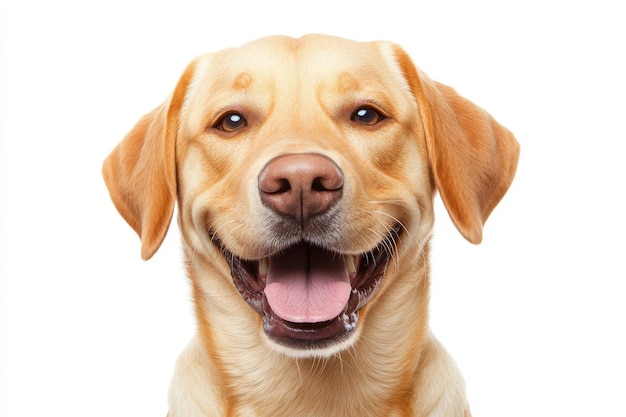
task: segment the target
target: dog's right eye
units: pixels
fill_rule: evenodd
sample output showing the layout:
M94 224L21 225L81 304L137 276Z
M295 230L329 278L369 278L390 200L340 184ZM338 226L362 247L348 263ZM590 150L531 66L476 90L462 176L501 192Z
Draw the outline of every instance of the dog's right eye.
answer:
M364 125L368 126L372 126L382 121L386 117L382 114L376 109L370 106L364 106L357 109L351 116L351 120Z
M247 122L245 118L240 114L236 112L229 112L224 115L220 117L213 127L219 130L226 132L233 132L247 126Z

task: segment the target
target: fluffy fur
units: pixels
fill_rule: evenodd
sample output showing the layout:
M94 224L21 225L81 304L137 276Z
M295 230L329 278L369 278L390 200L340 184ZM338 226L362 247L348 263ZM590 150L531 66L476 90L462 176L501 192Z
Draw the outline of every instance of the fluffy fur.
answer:
M200 56L190 63L168 100L141 119L104 162L103 172L112 200L123 217L140 236L142 258L149 259L161 246L177 203L188 276L192 287L199 331L179 358L170 391L170 417L231 416L339 417L344 416L469 416L462 378L451 359L428 328L429 271L428 244L434 220L433 199L438 190L455 225L468 241L480 243L484 222L509 187L517 165L519 147L512 134L476 105L458 95L453 89L430 80L397 45L385 42L360 43L327 36L312 35L297 39L278 37L264 38L237 48ZM343 193L327 223L310 238L339 254L363 256L382 244L391 258L375 295L359 311L359 322L350 336L327 345L302 349L277 343L263 331L263 316L252 309L235 287L226 255L256 262L286 247L274 227L283 220L260 200L258 175L277 155L316 154L331 160L344 174ZM373 109L383 116L373 124L363 123L352 117L359 108ZM223 127L224 117L234 112L244 117L246 124Z

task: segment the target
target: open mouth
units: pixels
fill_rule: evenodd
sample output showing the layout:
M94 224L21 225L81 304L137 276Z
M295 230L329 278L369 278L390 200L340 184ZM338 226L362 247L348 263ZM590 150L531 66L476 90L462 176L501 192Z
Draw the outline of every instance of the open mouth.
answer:
M401 227L398 223L374 249L358 255L344 254L316 246L305 241L301 241L271 256L258 260L247 260L236 257L217 241L230 267L234 284L245 301L257 312L263 316L263 328L269 338L280 345L294 349L321 349L347 340L356 330L359 318L359 310L370 301L380 284L392 255L401 232Z

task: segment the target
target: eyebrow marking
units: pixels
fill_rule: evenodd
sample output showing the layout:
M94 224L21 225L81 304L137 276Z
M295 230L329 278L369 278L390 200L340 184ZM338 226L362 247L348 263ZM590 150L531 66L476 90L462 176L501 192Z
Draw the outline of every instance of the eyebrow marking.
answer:
M240 90L245 90L249 88L253 81L253 79L251 75L247 72L243 72L239 74L238 74L232 84L232 88Z

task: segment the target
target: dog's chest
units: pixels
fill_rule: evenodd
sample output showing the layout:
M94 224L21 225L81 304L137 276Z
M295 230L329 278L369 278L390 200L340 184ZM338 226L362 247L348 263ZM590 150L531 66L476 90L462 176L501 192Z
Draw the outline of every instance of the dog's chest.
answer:
M284 370L282 366L274 366L268 373L258 374L250 373L246 376L234 379L232 404L237 406L232 416L245 417L286 416L295 417L332 417L354 416L371 417L387 416L392 417L413 415L407 404L399 404L392 399L397 397L399 387L383 384L384 378L368 375L366 370L351 362L334 358L294 362Z

